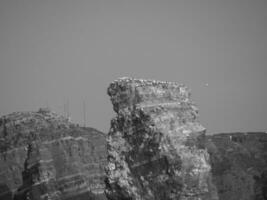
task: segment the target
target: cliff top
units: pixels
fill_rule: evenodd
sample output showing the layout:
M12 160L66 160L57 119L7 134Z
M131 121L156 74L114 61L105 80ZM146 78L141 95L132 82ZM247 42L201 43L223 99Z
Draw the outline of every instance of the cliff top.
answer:
M133 109L136 105L143 106L149 106L162 104L183 103L194 103L190 99L191 95L190 91L184 84L180 84L176 82L161 81L153 80L136 79L134 78L124 77L116 80L111 83L108 88L107 92L111 99L113 106L114 111L117 112L120 110L129 109Z
M47 109L41 108L36 112L14 112L10 114L3 116L0 117L0 138L4 137L7 133L7 129L8 130L14 129L14 131L22 131L26 129L30 132L34 131L38 131L43 129L58 128L62 129L63 128L69 128L71 124L70 120L65 117L49 110Z
M88 127L80 127L76 124L72 123L69 119L63 116L49 110L41 108L36 112L16 112L0 117L0 153L4 152L13 148L26 145L32 141L48 141L60 138L69 137L73 136L74 137L84 136L85 137L98 136L100 132L95 129Z
M184 86L184 84L181 84L177 82L162 81L150 79L138 79L130 77L122 77L115 80L110 85L119 83L130 84L134 84L136 87L141 86L154 86L158 85L173 86Z

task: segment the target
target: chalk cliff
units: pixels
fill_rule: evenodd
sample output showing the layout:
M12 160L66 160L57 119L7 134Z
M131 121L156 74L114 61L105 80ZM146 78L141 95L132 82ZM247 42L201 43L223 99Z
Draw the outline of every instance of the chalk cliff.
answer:
M104 168L106 161L106 143L104 134L92 128L86 128L80 127L70 122L65 118L47 110L42 109L37 112L19 112L10 114L0 118L0 200L61 200L106 199L103 193L104 189Z
M205 146L205 129L198 121L198 110L190 98L190 93L187 87L178 83L147 80L143 80L128 78L121 78L110 84L108 91L116 116L111 122L111 128L108 134L107 142L108 154L108 165L106 168L107 177L106 182L106 194L109 200L172 200L176 199L185 200L201 200L218 199L217 191L212 181L210 158Z

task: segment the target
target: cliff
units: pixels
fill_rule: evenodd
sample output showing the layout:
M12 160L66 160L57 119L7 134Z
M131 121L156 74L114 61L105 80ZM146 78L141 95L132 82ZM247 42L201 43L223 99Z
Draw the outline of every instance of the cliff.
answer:
M106 186L106 194L109 200L166 200L170 199L189 200L267 200L267 132L253 133L225 133L205 136L205 129L198 121L198 110L190 98L190 92L185 86L176 83L126 78L116 80L110 84L108 91L116 116L111 122L111 128L107 138L108 158Z
M106 194L109 200L169 200L173 199L188 200L201 200L218 199L216 188L212 183L211 168L209 155L205 147L205 129L198 121L198 110L190 98L190 93L187 87L178 83L126 78L122 78L117 80L110 84L108 91L114 110L117 115L111 122L111 128L108 134L107 144L108 152L108 165L106 169L107 176L106 185Z
M49 111L40 109L38 112L19 112L10 114L0 118L0 200L9 200L13 199L18 200L43 200L100 199L105 199L103 192L104 190L104 168L106 161L106 150L105 135L95 129L80 127L70 122L65 118Z
M216 186L220 200L267 200L267 133L263 132L253 133L236 133L218 134L207 137L206 146L210 154L213 179L213 181Z
M0 200L106 200L105 193L109 200L233 200L267 200L267 133L263 132L255 133L227 133L212 135L205 135L205 128L198 122L198 110L191 100L188 88L178 83L122 78L111 83L108 90L116 116L111 122L111 126L108 136L92 128L79 127L61 116L42 108L37 112L18 112L0 117Z

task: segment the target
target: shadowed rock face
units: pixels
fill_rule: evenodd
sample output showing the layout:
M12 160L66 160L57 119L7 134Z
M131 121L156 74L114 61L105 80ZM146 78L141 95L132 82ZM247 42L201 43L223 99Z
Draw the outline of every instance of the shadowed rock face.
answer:
M197 120L198 113L197 109L190 99L190 93L186 87L177 83L139 80L127 78L122 78L110 84L108 90L114 110L118 114L111 122L111 128L107 138L108 160L106 186L106 191L107 197L111 200L169 200L173 199L192 200L201 200L218 199L216 188L212 183L211 171L211 167L209 163L209 155L205 147L205 129Z
M104 168L106 161L106 144L104 134L92 128L85 128L79 127L71 123L65 118L45 110L41 110L37 112L14 113L0 118L0 200L22 200L26 199L33 200L45 199L54 200L66 200L101 199L105 199L103 192L104 190Z
M267 134L263 132L261 133L238 133L218 134L207 137L206 146L210 154L212 170L213 181L216 186L220 200L267 200Z

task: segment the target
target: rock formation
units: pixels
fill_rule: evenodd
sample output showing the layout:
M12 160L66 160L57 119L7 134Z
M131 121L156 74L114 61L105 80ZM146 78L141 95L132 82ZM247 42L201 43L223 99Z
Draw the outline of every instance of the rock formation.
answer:
M106 199L103 193L104 189L104 168L106 161L106 148L105 135L95 129L80 127L70 122L65 118L43 109L38 112L19 112L10 114L0 118L0 200L63 200L102 199Z
M106 183L106 194L109 200L172 200L176 199L185 200L201 200L218 199L216 188L212 183L211 168L209 155L205 147L205 129L198 121L198 110L194 104L190 99L190 93L187 87L173 82L164 82L148 80L142 80L127 78L123 78L112 82L107 90L113 104L113 108L117 115L111 122L111 128L107 138L108 158L108 165L106 169L107 176Z
M108 136L92 128L79 127L61 116L42 108L37 112L18 112L0 117L0 200L105 200L104 189L109 200L267 200L267 133L234 133L210 135L205 136L205 129L198 121L198 110L190 98L190 93L185 86L176 83L122 78L110 84L108 90L116 116L111 122L111 128ZM106 176L104 171L106 165Z
M267 200L267 133L263 132L259 133L238 133L218 134L207 137L206 146L210 154L213 178L213 182L216 186L220 200Z

